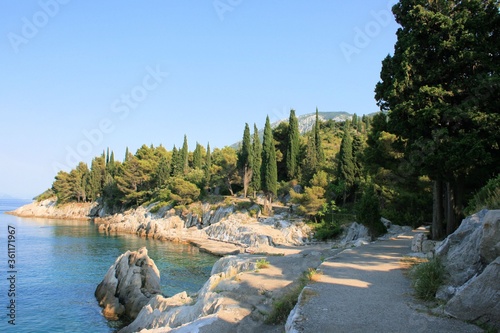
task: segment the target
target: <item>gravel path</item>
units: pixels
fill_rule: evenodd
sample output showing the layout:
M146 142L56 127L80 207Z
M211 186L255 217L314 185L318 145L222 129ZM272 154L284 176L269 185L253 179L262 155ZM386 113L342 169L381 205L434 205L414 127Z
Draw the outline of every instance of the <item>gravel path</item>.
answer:
M324 332L438 332L483 332L479 327L453 319L434 316L425 313L413 298L409 279L403 275L399 260L410 251L412 235L408 235L385 241L380 241L364 246L346 250L322 263L320 268L323 272L318 281L309 285L303 291L292 323L287 323L287 332L313 333Z

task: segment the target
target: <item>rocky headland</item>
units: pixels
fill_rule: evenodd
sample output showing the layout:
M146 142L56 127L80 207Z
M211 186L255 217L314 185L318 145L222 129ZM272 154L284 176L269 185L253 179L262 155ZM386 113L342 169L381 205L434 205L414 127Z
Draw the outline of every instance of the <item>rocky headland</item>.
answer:
M49 218L58 219L64 219L87 220L96 212L99 206L98 202L88 203L73 203L61 205L57 205L57 200L54 198L40 201L36 201L18 208L11 212L6 212L9 214L21 217Z

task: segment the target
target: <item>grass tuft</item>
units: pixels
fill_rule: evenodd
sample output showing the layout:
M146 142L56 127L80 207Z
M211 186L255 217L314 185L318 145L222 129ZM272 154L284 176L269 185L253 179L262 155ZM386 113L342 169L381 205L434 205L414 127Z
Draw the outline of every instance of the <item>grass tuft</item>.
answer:
M270 262L268 261L264 258L263 258L256 261L256 268L259 269L268 268L270 266Z
M439 287L443 284L444 280L444 275L445 271L443 266L439 259L434 258L426 262L421 263L413 267L410 272L410 277L412 280L412 285L415 291L417 297L423 300L429 301L434 300L437 291Z

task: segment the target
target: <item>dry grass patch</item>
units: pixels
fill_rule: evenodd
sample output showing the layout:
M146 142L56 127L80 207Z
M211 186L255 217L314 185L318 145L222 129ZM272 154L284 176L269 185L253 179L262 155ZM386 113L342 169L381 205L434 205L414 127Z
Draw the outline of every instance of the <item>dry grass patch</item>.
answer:
M408 275L411 269L415 266L429 261L427 258L412 257L408 256L404 256L400 261L401 269L402 269L404 274Z

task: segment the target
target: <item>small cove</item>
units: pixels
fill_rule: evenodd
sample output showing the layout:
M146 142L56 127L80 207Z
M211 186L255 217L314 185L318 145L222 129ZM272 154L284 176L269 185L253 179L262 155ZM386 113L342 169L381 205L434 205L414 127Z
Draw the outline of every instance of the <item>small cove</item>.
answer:
M0 252L0 265L7 268L7 229L9 225L15 227L16 235L16 326L8 325L6 313L1 314L0 331L27 332L113 332L123 323L109 322L102 317L101 310L94 297L95 289L117 257L128 250L135 250L146 245L150 257L154 260L160 271L162 291L167 296L185 290L189 293L195 293L209 277L212 266L218 258L200 251L195 247L189 245L143 239L133 235L107 235L99 233L95 225L87 221L23 218L3 214L29 202L17 200L0 200L0 243L4 250ZM4 310L9 300L6 271L3 267L0 286L1 306Z

